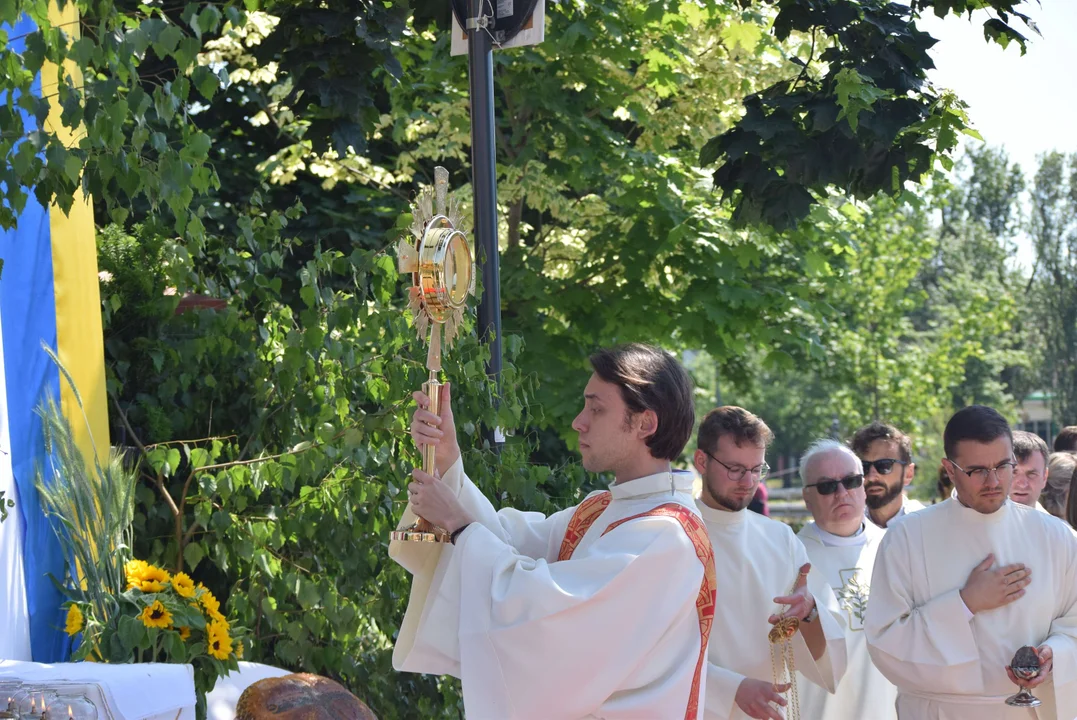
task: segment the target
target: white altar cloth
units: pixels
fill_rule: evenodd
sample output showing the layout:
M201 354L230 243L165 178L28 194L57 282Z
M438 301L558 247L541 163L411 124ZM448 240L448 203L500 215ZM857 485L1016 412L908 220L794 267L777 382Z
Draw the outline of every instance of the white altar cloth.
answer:
M98 706L99 716L104 720L110 716L115 720L193 720L196 701L192 667L188 665L170 664L134 664L116 665L84 662L51 664L11 661L0 661L0 679L16 679L27 685L57 690L64 685L97 686L107 707L107 714Z
M244 662L238 662L239 669L230 673L226 676L219 678L213 690L207 694L207 717L211 720L234 720L236 707L240 696L247 687L262 679L279 677L290 674L291 671L264 664Z

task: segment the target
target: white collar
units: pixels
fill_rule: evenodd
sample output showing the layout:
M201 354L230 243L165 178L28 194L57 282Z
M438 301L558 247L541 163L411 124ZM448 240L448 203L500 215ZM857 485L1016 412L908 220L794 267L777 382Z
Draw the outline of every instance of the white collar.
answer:
M681 492L691 493L694 478L690 472L667 470L661 472L610 486L610 491L614 500L635 498L664 492L668 493Z
M704 503L701 497L696 499L696 505L701 515L706 522L730 526L739 524L744 522L752 511L745 509L737 511L730 511L714 508Z
M969 522L987 524L1001 521L1015 504L1014 502L1007 497L1002 504L999 509L991 513L985 514L963 504L959 498L955 487L952 491L950 501L955 513L961 518Z
M850 536L840 536L824 530L817 523L813 523L813 528L819 539L822 544L828 547L849 546L859 546L868 543L868 533L865 527L870 523L866 521L861 524L857 532Z

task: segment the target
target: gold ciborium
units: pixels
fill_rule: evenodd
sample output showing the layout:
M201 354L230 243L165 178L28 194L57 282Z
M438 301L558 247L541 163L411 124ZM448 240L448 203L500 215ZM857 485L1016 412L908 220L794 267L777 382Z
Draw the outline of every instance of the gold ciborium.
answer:
M418 336L429 342L426 366L429 372L428 381L423 384L423 391L430 399L430 412L440 414L440 379L442 347L449 348L460 327L468 296L474 294L474 272L472 251L467 237L459 228L461 218L457 204L448 200L448 171L440 166L435 168L434 189L427 188L420 193L412 209L414 218L408 235L401 239L397 247L399 272L412 274L408 302ZM420 517L414 524L392 531L391 540L413 542L448 542L449 534ZM422 450L422 470L432 475L436 470L434 446L423 446Z

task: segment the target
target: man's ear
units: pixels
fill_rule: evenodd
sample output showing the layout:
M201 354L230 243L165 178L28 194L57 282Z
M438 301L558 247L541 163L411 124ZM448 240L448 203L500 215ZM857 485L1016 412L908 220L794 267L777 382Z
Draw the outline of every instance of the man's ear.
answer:
M658 428L658 418L656 413L652 410L648 409L638 414L638 428L641 439L647 439L656 433Z
M705 476L706 464L706 454L700 449L694 450L693 459L695 468L701 476Z
M915 475L916 467L916 463L910 463L905 469L904 486L907 487L911 485L913 481Z

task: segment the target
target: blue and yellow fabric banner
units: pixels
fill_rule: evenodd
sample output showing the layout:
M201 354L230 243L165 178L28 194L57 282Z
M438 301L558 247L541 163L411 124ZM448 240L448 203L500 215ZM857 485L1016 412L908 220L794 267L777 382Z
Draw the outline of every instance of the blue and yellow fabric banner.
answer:
M34 411L48 396L58 398L84 456L92 463L94 444L103 457L109 444L100 297L92 206L80 193L67 215L57 206L44 207L31 195L13 230L0 230L0 345L0 490L17 503L12 517L0 527L0 616L15 620L8 644L0 637L0 659L32 659L5 655L25 655L27 642L35 662L63 661L70 649L65 635L61 596L47 576L63 577L63 557L51 522L43 514L34 485L36 469L46 462L40 417ZM74 4L68 3L63 11L52 8L49 19L66 32L71 40L77 39L78 17ZM5 27L11 47L20 53L26 36L36 30L33 21L25 17L14 27ZM52 348L73 377L84 405L80 410L72 389L61 378L57 367L42 348L43 342ZM61 125L59 103L54 103L45 127L67 143L76 143L75 134ZM55 95L56 67L46 65L33 91L47 98ZM83 83L76 67L65 67L77 87ZM23 114L28 129L34 129L34 117ZM22 588L19 582L17 567L22 566Z

